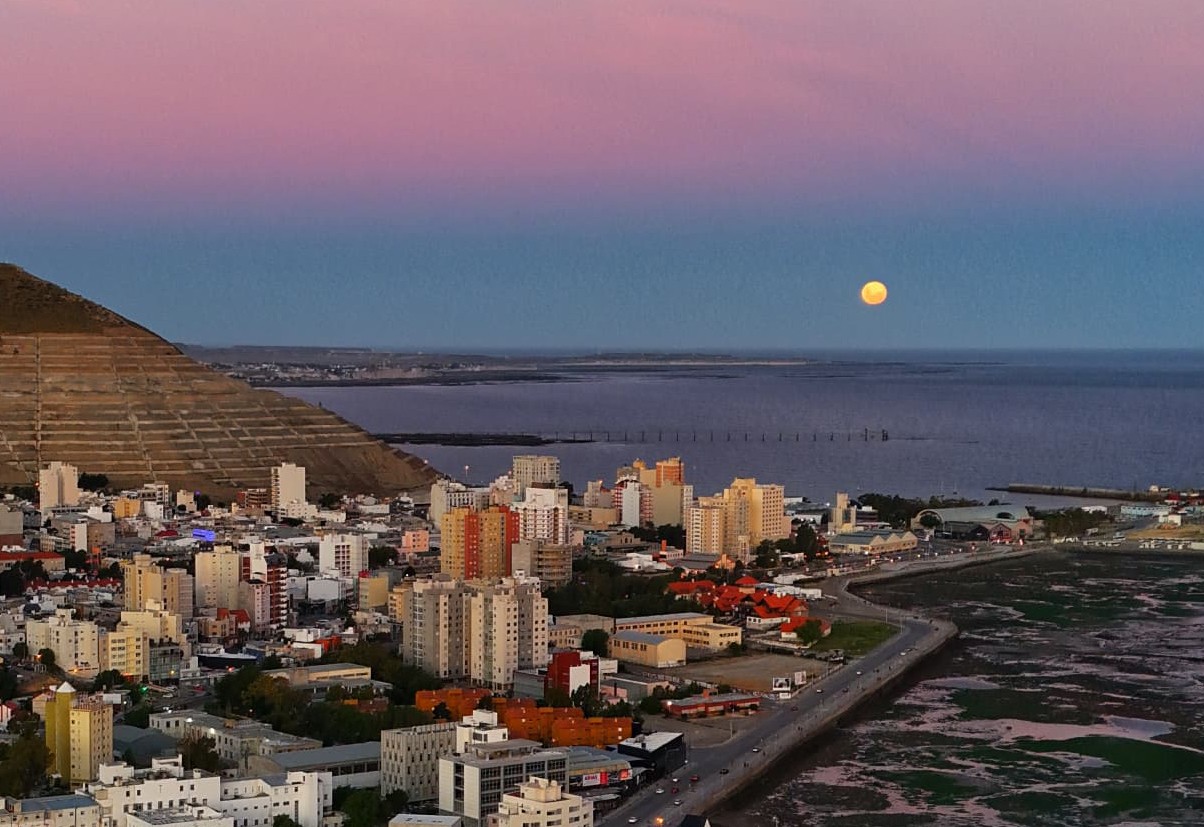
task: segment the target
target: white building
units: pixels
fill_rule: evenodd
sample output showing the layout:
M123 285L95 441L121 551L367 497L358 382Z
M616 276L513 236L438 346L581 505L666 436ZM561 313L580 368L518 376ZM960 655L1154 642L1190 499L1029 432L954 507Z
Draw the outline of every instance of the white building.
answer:
M641 526L642 502L645 496L643 484L635 481L628 481L621 489L620 501L618 504L620 508L620 523L626 527Z
M469 487L461 483L447 479L441 479L432 484L430 495L430 506L428 512L428 520L437 526L443 515L454 508L465 507L480 511L490 505L491 491L490 487Z
M103 816L102 827L144 827L128 818L145 819L148 813L184 807L207 807L232 820L232 827L271 827L274 817L285 814L305 827L322 827L324 815L332 809L333 785L330 772L295 772L267 777L226 779L199 770L185 771L180 756L167 759L153 759L149 770L137 770L125 764L102 765L97 781L86 784L83 789L100 804Z
M568 494L567 489L527 487L523 502L514 505L513 510L519 515L519 539L524 540L541 540L562 545L569 543Z
M210 807L193 805L127 813L126 818L127 827L235 827L234 819Z
M450 721L402 729L385 730L381 732L381 793L386 796L397 790L404 790L412 803L438 801L438 782L439 758L454 751L457 725Z
M488 820L490 827L592 827L594 822L592 802L577 795L567 793L560 782L539 777L532 777L519 786L517 794L504 794L496 814L490 816Z
M368 558L369 538L364 535L354 534L332 534L323 536L320 541L318 563L320 572L336 572L343 577L358 577L361 572L368 569Z
M22 799L5 798L0 814L0 827L101 827L101 810L96 801L89 796L78 794L60 795Z
M290 463L284 463L279 466L271 469L271 482L270 499L272 511L278 513L287 506L305 505L307 501L306 488L306 468Z
M441 813L462 816L466 827L483 827L488 816L498 811L504 794L518 792L522 784L534 775L568 785L568 752L543 749L539 743L525 740L507 740L468 746L466 754L441 757L439 769L439 808Z
M31 653L35 654L44 649L49 649L54 653L56 665L67 672L95 673L100 670L99 646L100 638L100 628L93 622L74 619L72 609L56 609L54 616L43 620L29 620L26 625L27 644Z
M239 606L239 585L241 570L241 555L231 545L217 545L212 551L198 552L195 556L195 605L196 609L209 608L219 608L234 609Z

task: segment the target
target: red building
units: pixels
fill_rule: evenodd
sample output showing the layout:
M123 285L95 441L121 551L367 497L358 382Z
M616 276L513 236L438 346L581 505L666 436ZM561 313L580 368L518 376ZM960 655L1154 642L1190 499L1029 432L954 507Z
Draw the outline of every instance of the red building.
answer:
M597 690L600 680L599 661L596 655L590 652L572 651L559 651L552 654L545 677L545 693L552 689L558 689L570 696L575 689L587 684Z

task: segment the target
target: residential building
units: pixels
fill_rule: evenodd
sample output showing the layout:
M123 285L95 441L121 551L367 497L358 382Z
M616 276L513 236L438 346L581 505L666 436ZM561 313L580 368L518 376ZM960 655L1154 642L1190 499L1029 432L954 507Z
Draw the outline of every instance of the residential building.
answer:
M239 604L239 594L238 585L240 581L241 555L231 545L217 545L210 551L203 551L195 553L195 606L197 610L205 608L216 608L237 609Z
M489 507L491 500L491 489L487 487L471 487L449 479L441 479L432 484L430 495L430 506L428 512L428 520L437 525L448 511L458 508L467 508L471 510L479 510Z
M141 632L152 642L170 641L187 650L191 648L185 633L182 618L166 610L157 601L151 600L147 604L145 609L138 611L122 611L118 629L131 629Z
M222 760L236 764L245 771L251 756L268 756L287 751L315 749L323 746L320 741L277 731L270 726L250 719L227 719L194 710L179 710L168 712L151 713L149 726L177 739L187 736L212 738L215 742L215 748Z
M322 537L319 544L318 567L321 572L336 572L343 577L357 577L368 568L369 537L359 534L329 534Z
M547 661L547 604L537 579L509 577L496 581L463 582L445 575L400 583L390 594L390 617L401 625L400 651L404 659L448 680L469 680L474 684L505 692L512 685L514 669L543 666Z
M686 509L685 523L686 537L686 554L691 555L717 555L724 552L725 522L725 508L723 498L717 497L700 497L696 503Z
M22 545L24 529L24 517L21 509L0 504L0 548L11 546L18 547Z
M519 498L523 497L527 488L539 484L554 486L559 485L561 481L560 472L560 461L558 457L549 455L515 455L512 461L511 477L516 489L516 493Z
M464 754L440 758L439 777L439 808L441 813L458 815L464 818L465 827L483 827L487 817L499 809L504 794L518 791L522 783L534 775L567 784L567 753L560 750L544 750L538 742L515 739L498 742L469 745Z
M39 498L39 507L43 515L48 515L53 508L77 506L80 501L80 490L78 485L79 471L77 467L66 463L55 461L39 472L38 492Z
M567 489L530 486L525 491L524 500L514 505L512 509L518 516L518 539L523 540L540 540L563 545L569 542L568 495Z
M147 554L139 553L129 560L122 561L124 608L133 611L145 609L150 602L156 602L168 611L182 618L191 618L194 612L195 598L195 581L185 568L166 568L160 565L160 561Z
M385 730L381 732L380 750L381 793L386 796L394 791L404 790L410 803L437 802L439 793L438 784L439 758L453 752L457 727L452 721L401 729Z
M112 759L113 749L113 708L96 695L79 696L69 682L65 682L55 690L54 695L46 704L45 725L45 742L51 754L52 771L61 776L70 785L95 779L100 765Z
M507 793L503 795L496 814L491 815L488 820L490 827L592 827L594 820L592 801L567 792L567 783L539 777L532 777L520 784L518 793Z
M129 680L138 681L142 679L149 673L148 656L149 646L147 636L139 630L132 628L119 628L113 631L100 633L99 648L100 671L115 670Z
M56 665L67 672L78 672L86 674L94 674L100 670L99 647L99 627L93 622L74 619L72 609L56 609L54 616L43 620L29 620L26 625L27 642L31 652L36 654L43 649L49 649L54 653Z
M284 463L271 469L271 480L270 503L271 509L278 513L290 506L303 505L307 504L306 483L306 468L290 463Z
M388 823L388 827L464 827L462 818L458 816L438 815L431 815L419 813L400 813L393 816Z
M286 555L270 551L263 542L257 540L249 543L247 552L242 553L240 561L240 580L266 584L268 605L265 629L279 629L288 624L289 603L287 585L287 572L288 560ZM240 600L244 597L240 591Z
M567 585L572 580L572 570L573 556L576 546L552 543L541 540L524 539L517 542L512 546L511 562L514 573L521 573L539 579L544 587L551 588Z
M687 534L687 554L727 554L737 560L748 562L754 549L764 540L784 539L789 537L790 525L785 513L784 489L781 485L759 484L753 478L738 478L723 492L712 497L700 497L696 505L687 508L685 527Z
M463 508L455 508L444 514L441 520L441 543L440 564L442 572L461 579L494 579L510 575L512 571L511 556L512 546L519 538L519 518L516 512L505 506L493 506L480 511Z
M680 456L657 461L653 467L638 458L631 466L618 469L616 480L629 478L638 482L644 495L648 499L646 513L642 517L642 524L650 522L656 525L682 525L684 516L683 512L685 480L685 468Z

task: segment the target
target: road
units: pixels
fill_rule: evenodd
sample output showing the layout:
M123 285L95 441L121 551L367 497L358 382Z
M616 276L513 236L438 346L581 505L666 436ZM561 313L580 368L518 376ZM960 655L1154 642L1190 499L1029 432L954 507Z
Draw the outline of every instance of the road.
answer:
M659 785L664 794L646 788L601 821L605 824L639 823L648 825L673 824L685 814L707 812L736 788L759 773L777 756L829 726L863 699L894 679L912 663L955 632L948 625L908 617L902 619L900 633L874 651L805 688L790 701L763 701L756 726L716 746L689 749L688 763L677 772L678 784L666 777ZM695 774L701 779L696 785L687 780ZM671 794L672 786L678 786L680 794Z
M1042 546L1015 548L1005 546L973 553L936 555L923 554L852 575L824 580L825 592L835 599L832 615L890 622L899 628L898 634L868 654L808 684L792 700L763 700L756 725L716 746L690 748L688 762L676 772L677 785L669 777L641 791L598 822L604 825L637 824L672 827L687 813L707 813L767 768L773 760L834 724L864 700L898 680L902 674L944 645L958 630L946 621L917 617L873 603L847 591L849 583L890 579L922 572L946 570L1023 556L1042 550ZM688 783L692 775L700 776L697 784ZM675 795L671 791L675 785L681 791Z

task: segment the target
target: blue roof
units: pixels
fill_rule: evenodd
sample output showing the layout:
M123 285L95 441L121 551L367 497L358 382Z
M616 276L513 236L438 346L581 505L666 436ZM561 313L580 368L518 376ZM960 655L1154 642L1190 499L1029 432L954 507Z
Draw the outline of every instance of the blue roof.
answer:
M309 768L317 768L380 759L381 755L381 745L379 741L372 741L306 750L302 750L278 753L272 756L272 761L283 769L290 770L297 770Z
M612 639L637 643L642 643L652 645L656 645L672 638L666 636L636 631L621 631L613 634Z
M75 794L25 799L20 801L21 812L31 812L73 809L92 806L99 806L95 799L88 795Z

